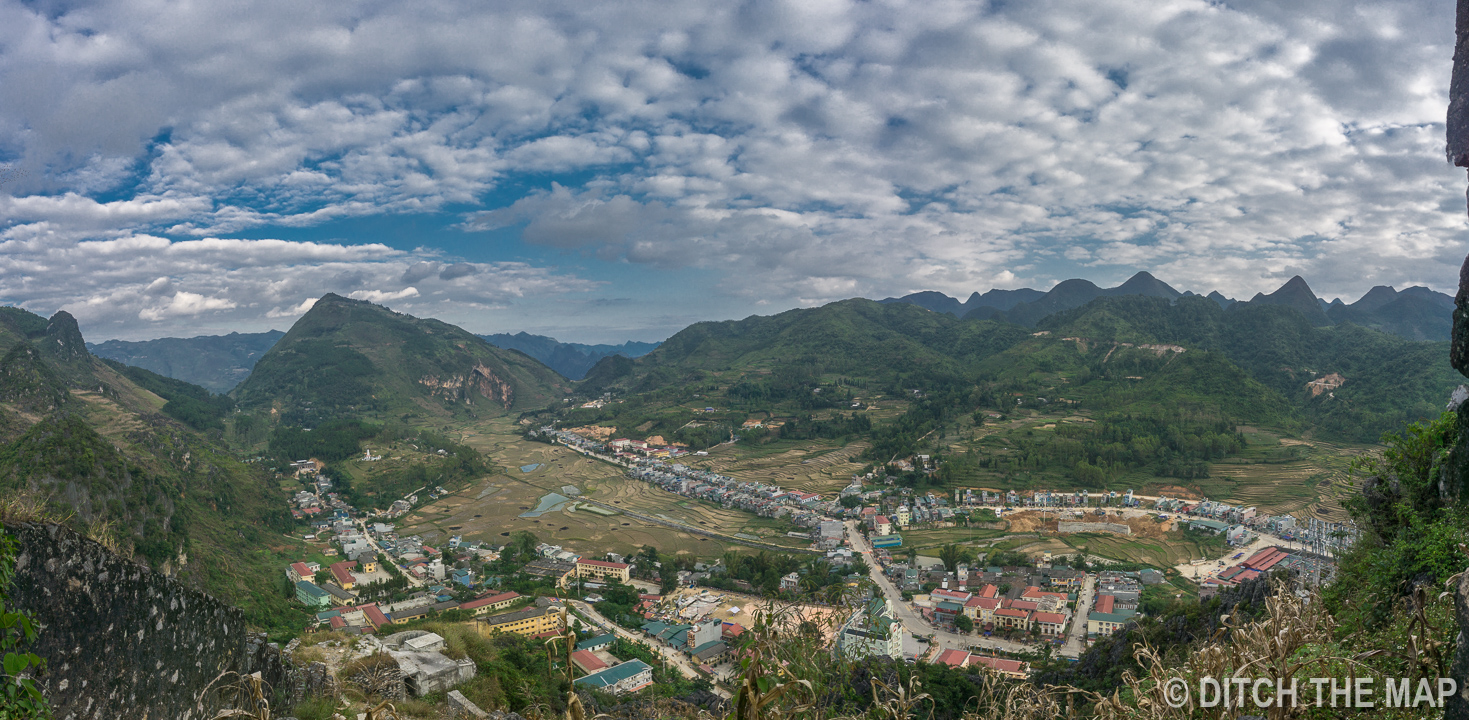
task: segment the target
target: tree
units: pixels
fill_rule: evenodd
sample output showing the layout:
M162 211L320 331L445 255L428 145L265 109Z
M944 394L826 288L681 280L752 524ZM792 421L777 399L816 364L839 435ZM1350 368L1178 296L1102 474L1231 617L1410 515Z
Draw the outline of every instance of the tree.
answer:
M972 632L974 628L973 620L969 616L962 614L956 615L954 623L957 630L964 634L968 634Z
M958 564L961 558L961 551L958 545L950 543L945 545L940 549L939 558L949 572L955 572Z
M863 504L860 496L854 495L841 496L838 503L844 508L851 509L859 507Z

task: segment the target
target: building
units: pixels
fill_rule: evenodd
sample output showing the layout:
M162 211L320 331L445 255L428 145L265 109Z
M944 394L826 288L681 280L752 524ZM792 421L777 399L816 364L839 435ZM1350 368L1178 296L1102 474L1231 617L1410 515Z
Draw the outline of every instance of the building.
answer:
M728 654L730 648L721 640L713 640L702 644L692 649L689 656L696 662L701 664L712 665L724 659Z
M571 654L571 661L574 667L586 675L592 675L611 666L597 656L592 650L577 650Z
M902 542L901 536L897 534L889 535L876 535L869 538L871 544L873 548L888 548L901 546Z
M459 609L469 611L476 615L481 615L508 607L523 597L514 591L482 596L473 600L460 604Z
M983 666L1004 676L1016 679L1026 679L1029 669L1028 663L1023 661L977 655L970 655L969 666Z
M567 587L571 578L577 571L577 567L574 563L545 558L534 561L523 567L521 572L532 576L545 578L554 582L557 587Z
M576 577L581 578L614 579L624 584L630 580L630 565L625 563L610 562L594 560L580 559L575 562Z
M407 690L415 696L422 696L433 693L446 691L463 682L473 679L477 670L474 661L467 658L454 660L437 651L418 651L390 650L388 654L397 664Z
M1031 611L1015 608L1002 608L994 611L995 622L999 627L1016 628L1026 632L1030 629L1031 621Z
M292 584L305 580L312 580L314 574L304 562L296 562L287 567L286 574Z
M302 580L295 583L297 599L309 608L317 608L324 609L332 606L332 596L320 587L309 581Z
M897 619L889 602L884 597L877 597L868 602L866 606L853 614L841 629L838 645L841 651L855 658L878 656L901 659L903 655L903 626Z
M352 568L356 567L358 563L354 561L344 561L332 564L329 568L334 580L339 587L345 590L351 590L355 585L355 579L351 572Z
M527 636L534 636L542 633L561 630L563 616L559 608L547 607L535 607L508 613L482 618L475 624L481 635L487 636L503 632L515 633Z
M336 586L334 583L326 583L321 587L325 592L329 594L332 603L339 606L350 606L355 604L356 600L356 595Z
M1109 636L1125 625L1132 622L1135 615L1134 611L1120 611L1112 613L1097 612L1093 611L1087 616L1087 628L1088 636Z
M576 650L580 650L595 651L605 649L611 646L616 639L613 634L604 634L583 640L577 643Z
M598 689L617 695L635 692L652 684L652 667L640 660L631 660L575 680L574 683L581 686Z
M1044 612L1036 612L1032 618L1040 633L1044 635L1053 635L1058 636L1064 634L1066 626L1066 619L1064 615L1058 613Z

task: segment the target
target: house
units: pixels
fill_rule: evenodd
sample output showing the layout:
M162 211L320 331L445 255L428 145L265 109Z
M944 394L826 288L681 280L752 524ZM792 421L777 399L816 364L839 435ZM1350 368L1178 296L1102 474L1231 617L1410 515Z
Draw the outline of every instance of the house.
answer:
M1023 661L977 655L971 655L969 665L974 666L983 666L1004 676L1016 679L1026 679L1029 669L1028 663Z
M1015 628L1025 631L1030 630L1031 618L1031 612L1016 608L1002 608L994 612L996 624L1001 627Z
M892 524L888 517L883 515L879 515L874 518L873 529L875 534L881 536L891 535L892 531Z
M295 583L305 580L310 581L314 576L314 574L303 561L290 564L286 570L286 574L291 583Z
M573 665L584 674L589 675L594 674L611 666L589 650L577 650L571 654L571 661Z
M953 649L945 649L935 660L935 664L942 664L957 668L962 668L968 666L971 655L968 651Z
M332 596L321 588L310 581L300 580L295 583L297 599L309 608L329 608L332 604Z
M542 558L532 562L523 567L520 572L533 576L545 578L553 581L557 587L566 587L569 583L570 578L577 572L576 564L546 558Z
M322 588L330 597L333 604L341 606L350 606L356 603L356 595L341 588L332 583L325 583Z
M1058 636L1064 634L1066 625L1066 619L1064 615L1058 613L1044 612L1035 612L1032 618L1038 629L1041 634Z
M712 640L695 647L690 653L691 659L701 664L713 665L727 656L729 648L722 640Z
M583 640L577 643L576 650L596 651L605 649L611 646L616 639L613 634L604 634Z
M800 577L798 573L793 572L782 577L778 588L782 591L794 591L799 589Z
M482 596L473 600L460 604L458 608L471 612L475 615L482 615L495 610L505 609L522 597L517 592L505 592L497 594Z
M575 562L576 577L581 578L614 579L624 584L630 580L630 565L626 563L609 562L594 560L580 559Z
M1107 613L1092 611L1087 618L1087 631L1089 636L1107 636L1134 620L1135 612L1131 611L1121 611L1113 613Z
M376 603L372 603L359 608L368 624L375 630L391 622L389 618L383 613Z
M474 576L472 571L468 569L455 569L450 575L450 580L465 587L473 587L474 583Z
M534 636L542 633L562 630L562 616L559 608L545 607L534 607L513 612L482 618L475 624L481 635L489 636L498 633L506 632L529 636Z
M352 590L356 582L351 570L359 564L354 561L344 561L332 564L329 568L334 580L339 587L345 590Z
M640 660L631 660L575 680L574 683L583 687L596 688L615 695L620 695L637 691L652 684L652 667Z

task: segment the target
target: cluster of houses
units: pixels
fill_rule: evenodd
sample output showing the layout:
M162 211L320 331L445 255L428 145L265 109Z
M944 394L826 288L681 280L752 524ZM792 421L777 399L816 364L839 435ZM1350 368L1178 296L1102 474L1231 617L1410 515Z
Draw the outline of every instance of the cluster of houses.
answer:
M690 454L688 447L677 443L650 443L646 440L636 440L621 438L606 441L587 437L577 433L546 426L539 429L537 434L585 452L626 462L644 458L666 459L685 456Z
M1124 572L1106 571L1098 573L1095 588L1095 598L1087 616L1087 638L1092 639L1111 635L1124 626L1134 621L1141 598L1142 586L1158 584L1163 581L1162 574L1154 569L1135 572Z
M1013 490L1003 491L978 488L955 488L955 503L965 508L1002 506L1009 507L1083 507L1100 504L1124 507L1138 507L1140 503L1130 490L1120 494L1115 491L1104 493L1090 493L1084 490L1065 492L1050 490L1018 491Z
M763 517L786 518L801 527L818 528L823 521L827 521L838 506L834 501L823 500L819 494L784 489L778 486L752 481L741 481L731 477L682 465L655 460L639 460L628 471L629 476L648 482L670 492L715 503L727 508L741 509Z
M1018 660L988 656L957 649L945 649L935 660L935 664L944 664L956 668L979 667L985 667L1006 677L1023 680L1029 675L1029 662Z
M708 672L712 672L712 667L726 659L730 653L730 645L726 642L725 629L726 623L717 619L709 618L690 623L681 623L653 620L646 622L641 629L644 635L651 641L674 649L686 655L695 663L704 667ZM743 628L735 629L735 624L731 623L732 638L743 632Z
M950 627L961 614L970 618L975 628L984 632L1013 631L1024 633L1034 632L1046 638L1061 638L1065 634L1070 614L1067 604L1075 595L1030 585L1020 588L1012 587L1010 593L1002 594L998 585L986 584L976 591L940 588L932 591L927 599L929 607L920 607L920 611L935 624Z
M1210 598L1222 588L1232 587L1259 577L1272 571L1284 569L1293 570L1308 584L1318 584L1329 580L1335 565L1328 558L1310 553L1290 551L1271 546L1259 550L1238 562L1218 570L1199 581L1201 600Z

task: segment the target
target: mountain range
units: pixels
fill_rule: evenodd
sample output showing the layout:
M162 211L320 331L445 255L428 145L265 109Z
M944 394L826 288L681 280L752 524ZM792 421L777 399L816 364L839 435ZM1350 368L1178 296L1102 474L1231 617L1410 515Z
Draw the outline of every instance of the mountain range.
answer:
M658 347L660 343L651 343L630 341L617 345L603 344L593 345L560 342L550 337L519 332L514 334L506 333L479 336L491 344L501 348L517 350L541 362L564 377L573 380L581 380L601 358L613 355L635 358L644 355Z
M1301 276L1295 276L1271 294L1259 293L1248 301L1235 301L1215 291L1205 296L1224 309L1249 305L1283 305L1295 308L1314 325L1323 326L1348 323L1376 329L1415 341L1447 341L1452 325L1453 297L1422 287L1413 287L1400 291L1388 286L1376 286L1355 303L1345 304L1339 299L1329 303L1316 296ZM1080 307L1100 297L1137 296L1163 298L1170 300L1197 295L1192 292L1181 292L1145 272L1140 272L1115 288L1102 288L1087 280L1072 279L1061 282L1046 292L1025 288L1014 290L991 290L983 294L974 293L964 303L938 292L926 291L878 301L884 303L908 303L933 311L971 319L994 319L1033 327L1044 318L1055 313Z
M109 340L98 344L87 343L87 348L97 357L109 359L203 387L215 393L226 393L248 377L254 365L285 333L277 329L261 333L232 333L221 336L201 336L189 338L162 338L144 341Z

